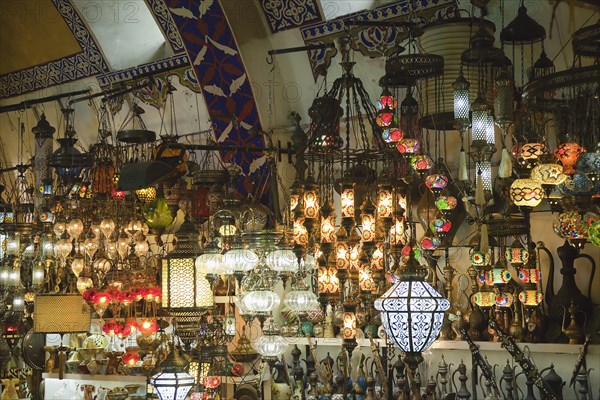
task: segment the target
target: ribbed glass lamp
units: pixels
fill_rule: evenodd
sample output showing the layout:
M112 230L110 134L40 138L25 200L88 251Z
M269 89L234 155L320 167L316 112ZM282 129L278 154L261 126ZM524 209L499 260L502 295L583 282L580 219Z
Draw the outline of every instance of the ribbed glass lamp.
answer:
M257 267L259 260L258 256L251 249L237 248L233 248L223 255L222 259L223 269L226 274L245 273L252 270Z
M303 313L316 308L319 305L317 295L312 291L308 287L302 278L302 274L299 273L291 290L293 291L287 292L283 301L286 306L295 313Z
M276 361L278 357L284 353L288 346L288 342L281 336L279 331L272 322L263 331L263 335L260 337L252 344L254 348L262 356L265 361L270 362Z
M297 257L292 249L287 248L285 249L277 249L267 254L266 259L266 263L268 267L275 271L280 272L296 272L299 266Z

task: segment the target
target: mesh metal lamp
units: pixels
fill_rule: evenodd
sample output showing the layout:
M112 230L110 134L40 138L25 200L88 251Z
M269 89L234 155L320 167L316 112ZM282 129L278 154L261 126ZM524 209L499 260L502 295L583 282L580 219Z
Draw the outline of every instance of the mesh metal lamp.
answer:
M426 350L436 339L443 325L444 313L450 306L450 302L435 290L426 280L427 270L418 263L414 257L414 252L410 250L407 262L398 272L398 279L394 285L378 299L374 303L375 308L381 312L382 323L388 337L404 352L402 359L407 365L410 371L413 395L419 396L418 387L414 385L414 377L418 366L423 360L421 352Z
M196 231L187 217L177 234L178 239L174 249L162 261L162 307L177 320L178 335L186 346L190 345L196 334L196 324L201 314L214 305L214 299L210 284L195 263L196 258L201 251L198 244Z
M171 350L168 356L161 364L159 372L150 378L150 383L154 386L160 400L184 400L195 383L194 377L184 371L189 364L179 355L179 352L171 345Z

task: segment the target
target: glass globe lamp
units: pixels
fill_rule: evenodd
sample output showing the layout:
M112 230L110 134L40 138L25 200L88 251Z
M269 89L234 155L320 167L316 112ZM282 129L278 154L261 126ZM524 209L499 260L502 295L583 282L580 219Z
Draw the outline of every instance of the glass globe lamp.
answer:
M399 140L396 146L398 152L402 155L407 156L411 156L418 153L420 149L420 141L416 139L404 137Z
M575 142L568 142L560 144L555 150L554 154L560 161L563 166L563 172L569 175L574 174L576 171L574 167L580 155L584 152L584 148Z
M66 227L66 229L69 235L76 240L77 240L83 231L84 228L82 219L77 218L75 218L70 220Z
M554 187L563 183L569 177L563 173L563 166L553 163L546 163L535 166L532 170L530 175L531 179L538 182L546 189L546 193L549 194Z
M248 312L248 313L255 314L269 313L275 309L280 305L280 298L278 294L269 290L253 290L243 295L242 302L242 308Z
M285 352L288 346L287 342L280 334L278 329L271 322L263 332L263 335L260 337L252 344L255 350L267 361L274 361Z
M284 304L291 310L296 313L303 313L313 309L317 307L319 303L316 294L309 290L294 290L287 293L284 299Z
M597 247L600 247L600 221L596 221L596 222L591 223L588 229L588 238L591 243Z
M280 272L296 272L298 269L298 261L297 257L294 252L290 249L277 249L267 254L266 259L266 263L268 267L275 271Z
M224 272L222 254L218 253L207 252L197 257L195 261L195 265L199 272L205 275L218 275Z
M112 234L114 232L115 226L115 222L111 219L103 219L100 224L100 230L107 240Z
M544 197L544 191L540 183L531 179L516 179L511 185L509 191L510 198L515 205L519 207L524 207L533 208L539 205Z
M252 270L257 267L259 260L258 256L251 249L233 248L223 255L222 262L225 270L227 274L241 273L245 273Z

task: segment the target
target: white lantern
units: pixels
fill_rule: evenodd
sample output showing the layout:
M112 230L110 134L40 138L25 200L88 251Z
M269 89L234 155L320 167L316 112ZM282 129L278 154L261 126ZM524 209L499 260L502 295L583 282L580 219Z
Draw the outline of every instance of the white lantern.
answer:
M246 312L253 313L269 313L280 305L280 297L275 292L268 290L255 290L247 293L243 296L242 303L242 307Z
M395 284L374 302L374 307L381 312L382 323L388 337L404 352L411 355L418 355L416 359L420 358L420 353L428 348L436 339L443 325L444 313L450 306L450 302L435 290L425 279L428 271L415 260L414 252L410 250L408 259L399 272L399 277Z
M222 255L219 253L205 253L196 258L195 265L198 271L203 274L207 275L208 274L217 275L223 273L223 264Z
M178 356L178 351L172 347L171 351L167 357L163 362L161 366L161 371L150 378L150 384L153 385L160 400L184 400L195 383L194 377L193 377L185 371L187 364L182 358Z
M254 342L253 345L257 352L265 358L276 358L283 354L287 348L288 344L286 340L280 335L278 330L271 324L263 331L263 335Z
M279 272L296 272L298 269L298 260L294 252L290 249L278 249L269 253L266 258L266 262L269 267L273 270Z
M311 291L307 290L294 290L287 293L284 300L284 304L291 310L297 313L307 312L308 311L314 309L319 305L317 295Z
M236 272L247 272L252 270L257 267L259 260L258 256L251 250L239 248L233 248L223 255L222 261L224 266L223 268L226 274L232 274Z

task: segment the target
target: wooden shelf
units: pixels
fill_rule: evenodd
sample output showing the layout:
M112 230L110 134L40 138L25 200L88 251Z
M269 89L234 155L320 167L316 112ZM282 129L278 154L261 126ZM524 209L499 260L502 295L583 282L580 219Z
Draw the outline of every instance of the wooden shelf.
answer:
M65 373L63 377L64 380L96 381L107 382L124 382L133 383L146 384L146 376L116 375L102 375L80 374L69 374ZM42 377L46 379L59 379L59 373L43 373Z

